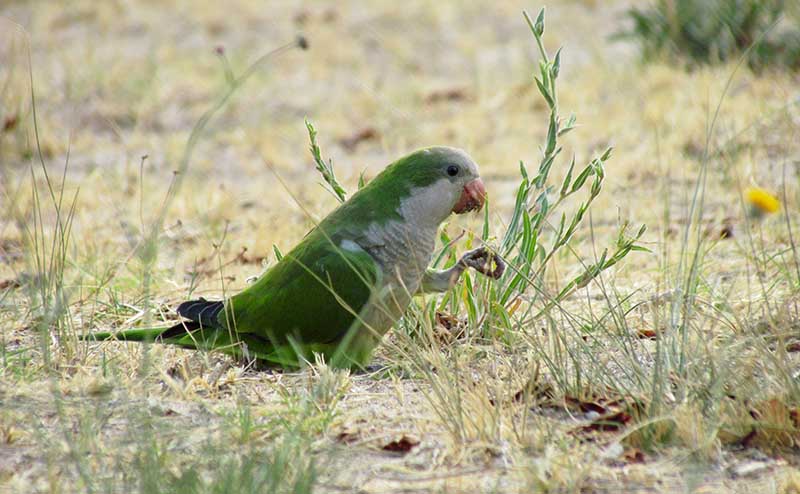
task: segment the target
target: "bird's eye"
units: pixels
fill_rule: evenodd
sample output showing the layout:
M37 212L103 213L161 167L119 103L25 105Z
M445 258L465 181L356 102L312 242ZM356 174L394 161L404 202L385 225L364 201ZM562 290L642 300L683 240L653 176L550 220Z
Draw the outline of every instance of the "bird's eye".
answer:
M455 165L449 165L447 169L447 174L452 177L456 176L459 172L459 167Z

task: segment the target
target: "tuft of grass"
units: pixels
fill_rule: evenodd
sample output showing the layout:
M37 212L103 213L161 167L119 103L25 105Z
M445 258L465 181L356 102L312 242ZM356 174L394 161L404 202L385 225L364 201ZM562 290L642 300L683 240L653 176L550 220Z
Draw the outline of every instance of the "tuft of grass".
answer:
M790 9L790 2L783 0L659 0L647 7L632 7L627 14L632 25L629 30L620 32L617 36L636 41L640 46L643 60L648 61L663 56L683 60L692 65L734 61L753 46L753 50L748 56L748 63L753 67L781 66L796 70L800 68L800 17Z
M634 252L647 250L637 244L647 230L642 226L631 236L625 224L618 232L616 244L587 262L577 253L574 239L602 188L605 177L605 165L611 156L611 147L577 170L575 156L568 160L560 180L556 182L552 175L563 150L560 140L576 127L576 117L572 115L565 119L560 116L557 83L562 61L561 49L552 58L544 48L545 12L543 8L535 20L524 14L540 57L534 82L548 109L547 131L535 175L520 161L520 180L510 221L499 239L491 235L491 212L487 204L480 233L470 232L467 243L497 244L493 251L507 262L508 270L498 282L464 273L464 282L442 297L416 303L403 319L398 343L404 362L398 363L410 373L424 379L429 388L423 392L430 407L445 427L454 443L460 445L476 444L490 454L496 454L510 432L521 442L529 442L531 432L525 423L531 418L529 410L538 399L532 394L519 391L543 378L555 383L558 396L582 391L587 379L582 372L596 350L587 345L576 351L572 339L556 322L555 313L569 314L561 304ZM550 271L565 254L576 255L581 269L560 286L553 283ZM485 359L506 370L504 378L475 378L476 366L485 371L479 363ZM443 251L434 262L453 263L456 257L447 252L453 240L442 232ZM537 328L544 321L549 328L550 342L541 342ZM580 334L584 325L576 317L570 316L571 322ZM570 207L571 200L582 196L577 205ZM518 347L532 350L519 356Z
M310 143L310 150L315 162L316 169L324 180L325 186L337 199L341 203L345 201L347 194L345 190L335 177L334 169L332 160L325 161L321 155L321 151L316 141L317 131L311 122L306 119L305 124L308 132ZM362 184L358 187L361 188Z
M11 201L12 216L24 239L27 279L23 287L27 298L28 319L38 335L43 366L47 370L64 363L59 357L64 356L69 361L73 356L73 345L59 345L55 361L52 353L53 343L66 342L75 339L70 314L70 292L65 283L65 273L71 254L70 239L78 194L78 190L70 197L66 195L65 185L69 166L69 152L66 158L60 180L56 181L48 169L41 143L32 65L29 53L28 70L30 93L31 117L37 156L29 165L31 199L30 215L20 208L18 201ZM39 183L40 177L44 184L44 191L40 191Z

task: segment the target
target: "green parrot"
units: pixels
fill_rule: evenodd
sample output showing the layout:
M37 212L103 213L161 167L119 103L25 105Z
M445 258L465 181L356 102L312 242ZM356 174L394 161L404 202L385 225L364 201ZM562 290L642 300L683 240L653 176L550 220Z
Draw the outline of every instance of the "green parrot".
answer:
M305 236L303 240L248 288L224 301L191 300L178 305L177 312L185 320L171 327L129 330L116 333L98 333L85 337L89 340L158 341L189 348L214 349L236 356L284 367L296 367L314 359L313 353L320 353L334 367L364 368L384 335L403 314L415 293L442 292L453 286L468 266L485 275L499 278L504 268L503 262L483 247L468 252L451 268L439 271L427 268L433 254L438 227L452 213L459 214L481 209L486 193L475 162L464 151L449 147L429 147L414 152L393 163L325 218Z

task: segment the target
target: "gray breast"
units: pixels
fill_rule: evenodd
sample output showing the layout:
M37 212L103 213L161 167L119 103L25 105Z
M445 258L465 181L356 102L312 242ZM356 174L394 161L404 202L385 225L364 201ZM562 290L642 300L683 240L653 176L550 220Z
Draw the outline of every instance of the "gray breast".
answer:
M431 259L435 243L436 228L423 227L407 222L391 221L384 225L373 224L368 228L367 235L368 245L362 245L382 266L386 282L403 286L412 294L416 291Z

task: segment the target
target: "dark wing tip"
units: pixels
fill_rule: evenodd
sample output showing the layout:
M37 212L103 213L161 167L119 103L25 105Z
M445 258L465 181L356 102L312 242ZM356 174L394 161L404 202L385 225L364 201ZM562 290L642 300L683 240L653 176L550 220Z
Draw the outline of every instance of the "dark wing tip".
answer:
M197 322L205 326L211 326L217 324L217 316L224 306L223 301L210 301L200 298L201 299L184 302L177 307L176 312L181 316L192 321Z

